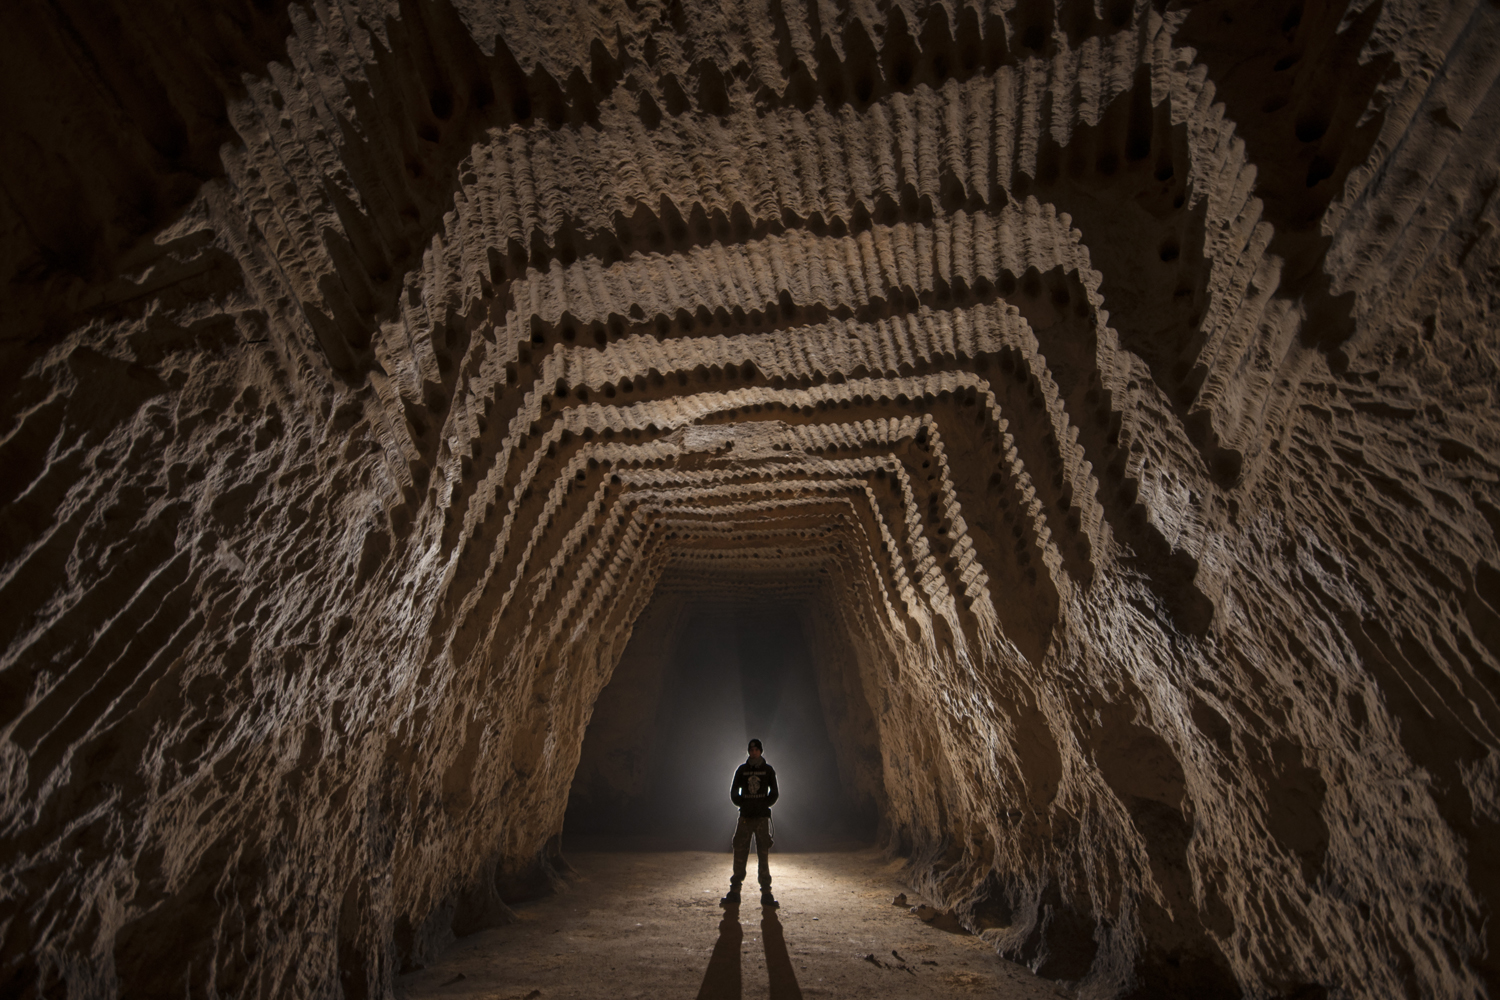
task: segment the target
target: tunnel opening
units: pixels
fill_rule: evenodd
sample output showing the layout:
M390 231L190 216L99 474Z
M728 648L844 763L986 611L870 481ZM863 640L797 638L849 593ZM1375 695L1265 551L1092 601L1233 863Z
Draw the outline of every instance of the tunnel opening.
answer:
M611 680L599 695L585 736L564 819L565 849L727 850L738 814L728 794L734 769L746 759L746 744L752 736L763 741L766 759L776 768L781 794L774 812L777 851L852 849L874 842L878 807L870 789L841 779L853 756L875 745L872 724L853 741L832 736L828 708L841 715L842 706L824 701L841 698L834 670L810 640L807 605L793 603L692 601L665 615L655 608L644 614Z
M0 409L0 834L0 997L394 996L395 979L552 896L578 910L562 852L621 875L619 899L655 952L610 929L577 934L566 967L613 971L599 942L618 942L647 996L684 995L681 941L711 939L733 811L726 784L753 734L783 778L777 829L787 940L875 996L948 975L950 966L891 967L880 937L851 957L851 929L921 914L886 901L922 893L929 911L1080 996L1482 996L1500 970L1500 488L1497 159L1500 4L1017 3L1008 15L966 5L724 4L457 3L215 5L214 17L107 2L10 5L5 132L26 155L0 162L4 393ZM535 938L533 980L468 978L471 996L555 996L556 941ZM657 902L698 920L658 925L634 883L655 865ZM872 868L903 880L884 900L868 894ZM875 850L816 853L873 837Z

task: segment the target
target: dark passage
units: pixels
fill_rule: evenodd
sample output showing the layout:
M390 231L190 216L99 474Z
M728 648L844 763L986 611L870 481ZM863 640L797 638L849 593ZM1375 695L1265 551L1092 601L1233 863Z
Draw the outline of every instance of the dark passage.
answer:
M763 740L766 758L776 769L782 794L773 814L777 850L826 849L868 842L874 833L874 804L854 801L839 778L837 750L830 740L819 685L819 672L795 609L750 608L725 611L688 607L673 624L642 621L613 678L599 698L585 740L566 815L565 836L568 846L593 849L626 848L727 850L738 813L727 796L734 769L745 760L745 745L752 735ZM671 630L667 639L651 631L658 624Z

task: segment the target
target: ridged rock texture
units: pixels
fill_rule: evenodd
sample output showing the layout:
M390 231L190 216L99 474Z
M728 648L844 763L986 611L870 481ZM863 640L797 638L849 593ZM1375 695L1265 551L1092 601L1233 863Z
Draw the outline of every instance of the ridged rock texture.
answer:
M67 0L2 9L0 613L0 994L19 997L379 997L456 935L506 920L512 903L556 880L564 811L592 708L634 634L640 656L665 656L675 622L694 600L788 609L813 644L839 766L919 885L1000 951L1087 996L1484 997L1500 978L1500 426L1496 406L1500 261L1500 9L1479 0L930 3L911 0L312 1Z

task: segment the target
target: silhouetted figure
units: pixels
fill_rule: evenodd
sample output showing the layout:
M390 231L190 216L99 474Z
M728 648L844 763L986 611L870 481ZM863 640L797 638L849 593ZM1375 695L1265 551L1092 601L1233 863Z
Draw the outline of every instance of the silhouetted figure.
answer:
M761 902L763 906L778 906L772 894L768 858L768 852L773 842L771 831L771 807L779 796L775 771L762 756L762 743L757 739L751 739L748 745L749 758L736 770L731 788L731 801L741 809L733 841L734 863L730 890L721 902L726 906L738 906L741 886L745 878L750 838L754 835L758 856L758 878L762 891Z

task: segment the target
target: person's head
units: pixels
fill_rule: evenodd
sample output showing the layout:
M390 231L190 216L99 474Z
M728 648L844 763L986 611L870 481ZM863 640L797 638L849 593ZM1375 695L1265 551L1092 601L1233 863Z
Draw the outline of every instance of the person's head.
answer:
M748 753L751 758L759 758L762 753L762 745L760 739L750 739L748 746Z

